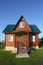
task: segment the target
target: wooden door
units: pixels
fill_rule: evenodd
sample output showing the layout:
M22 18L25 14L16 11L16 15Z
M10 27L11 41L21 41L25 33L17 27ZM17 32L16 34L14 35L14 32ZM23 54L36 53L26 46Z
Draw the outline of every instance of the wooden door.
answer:
M24 36L20 36L19 47L18 45L17 52L19 54L26 54L27 52L27 47L25 47L24 42Z
M24 36L20 36L19 48L20 46L23 47L24 45Z

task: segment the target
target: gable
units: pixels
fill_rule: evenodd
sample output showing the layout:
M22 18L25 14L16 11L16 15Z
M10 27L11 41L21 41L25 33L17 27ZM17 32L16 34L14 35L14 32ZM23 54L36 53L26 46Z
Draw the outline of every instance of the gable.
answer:
M41 33L41 32L37 26L35 25L28 25L26 21L23 16L19 19L19 20L16 25L7 25L5 29L4 28L3 33L12 33L14 31L26 31L34 33ZM21 28L19 27L20 23L20 22L24 22L25 26L24 24L25 27Z
M16 25L15 31L27 31L32 32L31 28L30 27L27 23L23 16L22 15Z

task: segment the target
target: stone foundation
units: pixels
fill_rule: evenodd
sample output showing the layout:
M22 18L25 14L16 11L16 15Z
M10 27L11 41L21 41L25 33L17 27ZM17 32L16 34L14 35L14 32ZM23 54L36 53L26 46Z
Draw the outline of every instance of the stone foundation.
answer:
M39 49L39 46L35 46L35 49Z
M16 48L13 46L5 46L5 50L8 51L14 51L14 53L17 53L17 48Z
M32 46L32 48L37 49L39 49L39 46Z
M28 52L30 52L36 49L39 49L39 46L32 46L28 48Z
M5 46L5 50L7 51L11 51L13 53L17 53L17 48L16 48L13 46ZM28 51L32 51L34 49L39 49L39 46L31 46L28 50Z

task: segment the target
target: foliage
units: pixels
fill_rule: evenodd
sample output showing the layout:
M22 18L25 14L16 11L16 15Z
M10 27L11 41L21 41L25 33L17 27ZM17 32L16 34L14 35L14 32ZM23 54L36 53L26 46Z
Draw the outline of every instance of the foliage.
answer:
M39 47L42 47L43 45L43 36L40 40L39 38Z
M4 49L5 45L5 43L0 42L0 50L3 49Z

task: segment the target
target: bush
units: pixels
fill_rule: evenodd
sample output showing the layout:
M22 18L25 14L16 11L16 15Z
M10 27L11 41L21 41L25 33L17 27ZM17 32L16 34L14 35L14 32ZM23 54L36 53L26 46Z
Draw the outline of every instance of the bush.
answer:
M5 48L5 43L0 42L0 50Z
M39 38L39 47L42 47L43 45L43 36L40 40Z

